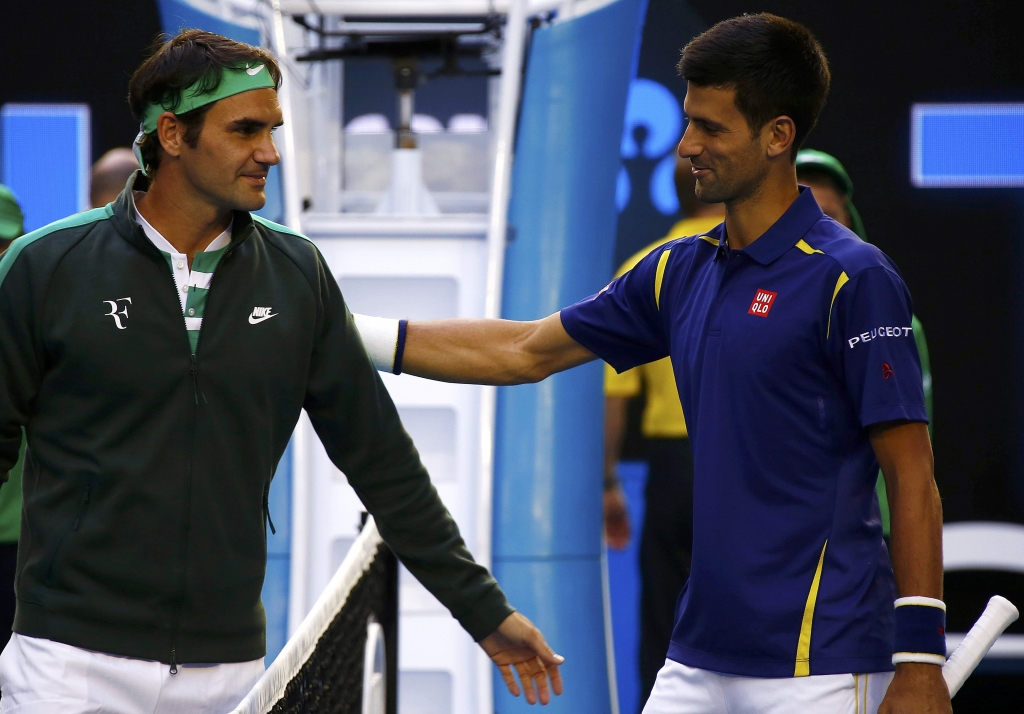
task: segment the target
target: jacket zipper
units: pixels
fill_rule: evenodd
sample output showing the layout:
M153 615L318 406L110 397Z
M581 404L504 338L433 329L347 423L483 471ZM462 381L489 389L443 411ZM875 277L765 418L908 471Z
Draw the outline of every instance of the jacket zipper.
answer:
M87 484L83 493L78 512L72 530L77 531L79 528L87 505L90 499L91 491L91 484Z
M195 354L192 354L190 372L192 378L195 398L195 403L198 407L200 395L202 398L204 403L208 403L199 383L197 358Z
M190 354L190 375L193 382L195 403L194 407L189 452L188 479L186 488L184 540L185 554L183 560L183 579L178 608L174 617L171 640L169 674L173 676L178 673L176 646L179 632L181 614L187 591L188 546L191 518L191 495L194 472L194 454L200 404L199 399L201 395L204 404L208 402L200 386L198 374L198 351L202 342L203 334L201 329L196 344L195 352L191 352L191 344L189 344ZM213 283L232 250L230 245L219 262L210 281L207 294L208 305Z

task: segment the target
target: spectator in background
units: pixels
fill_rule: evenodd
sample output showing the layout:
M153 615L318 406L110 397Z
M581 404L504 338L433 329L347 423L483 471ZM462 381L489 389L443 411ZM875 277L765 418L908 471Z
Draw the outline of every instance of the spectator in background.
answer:
M14 581L15 577L22 502L22 482L21 475L25 452L25 441L23 440L18 461L9 473L8 479L0 488L0 651L10 639L15 611ZM24 218L22 211L14 195L6 186L0 185L0 255L4 252L12 242L23 234Z
M867 240L863 222L852 201L853 189L852 181L842 164L832 155L812 149L804 149L797 153L796 164L798 182L808 186L822 211L827 215L853 231L863 240ZM926 409L929 420L929 430L933 431L932 388L929 354L923 328L915 314L912 319L912 326L921 364ZM879 473L876 489L880 506L884 536L888 539L890 532L890 523L888 503L883 476Z
M12 241L22 235L24 228L24 217L18 201L11 190L6 186L0 184L0 255L8 248Z
M645 492L645 512L640 545L641 599L640 651L641 707L646 702L659 671L664 664L672 632L677 598L689 575L692 544L693 476L693 459L670 358L666 358L617 374L609 365L605 366L605 408L604 513L607 541L612 548L625 548L631 535L624 495L617 474L626 429L627 409L630 399L643 396L645 401L641 422L644 450L649 469ZM703 234L721 223L725 214L723 204L704 204L694 196L695 179L688 159L676 158L675 183L681 210L686 217L675 224L666 235L630 257L619 269L615 277L625 274L654 249L675 238Z
M140 168L138 161L130 148L118 147L108 151L96 161L91 170L90 185L90 201L92 209L102 207L115 200L124 188L130 176Z

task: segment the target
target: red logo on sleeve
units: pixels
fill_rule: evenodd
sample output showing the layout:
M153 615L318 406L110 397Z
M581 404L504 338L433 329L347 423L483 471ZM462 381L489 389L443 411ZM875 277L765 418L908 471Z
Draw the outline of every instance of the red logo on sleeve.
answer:
M778 293L762 289L758 289L747 313L753 315L763 317L767 317Z
M891 367L888 363L883 362L881 366L883 380L887 380L894 375L893 369Z

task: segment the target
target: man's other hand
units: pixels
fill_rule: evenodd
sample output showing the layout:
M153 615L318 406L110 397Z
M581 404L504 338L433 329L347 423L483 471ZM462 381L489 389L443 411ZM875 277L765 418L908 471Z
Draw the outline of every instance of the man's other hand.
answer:
M518 697L521 693L519 684L512 673L513 667L517 672L528 703L532 705L539 700L541 704L549 704L551 690L556 695L562 694L562 682L558 667L564 662L564 658L554 653L545 640L541 632L524 616L517 612L508 616L494 632L478 643L498 667L509 691L514 696Z
M878 710L878 714L953 714L948 690L939 665L920 663L902 663L897 666L896 673Z
M609 547L619 550L623 550L628 546L631 534L630 523L625 495L620 484L605 490L603 496L603 508L605 532L607 542Z

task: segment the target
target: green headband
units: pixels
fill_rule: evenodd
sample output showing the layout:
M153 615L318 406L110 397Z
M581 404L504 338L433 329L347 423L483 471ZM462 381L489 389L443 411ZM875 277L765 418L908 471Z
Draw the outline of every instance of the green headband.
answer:
M148 105L143 115L142 134L150 134L156 130L159 116L168 111L178 114L183 114L219 100L245 92L258 89L276 89L276 83L263 63L251 67L237 68L223 68L219 84L211 91L201 91L202 79L182 91L180 100L176 106L169 107L158 102Z

